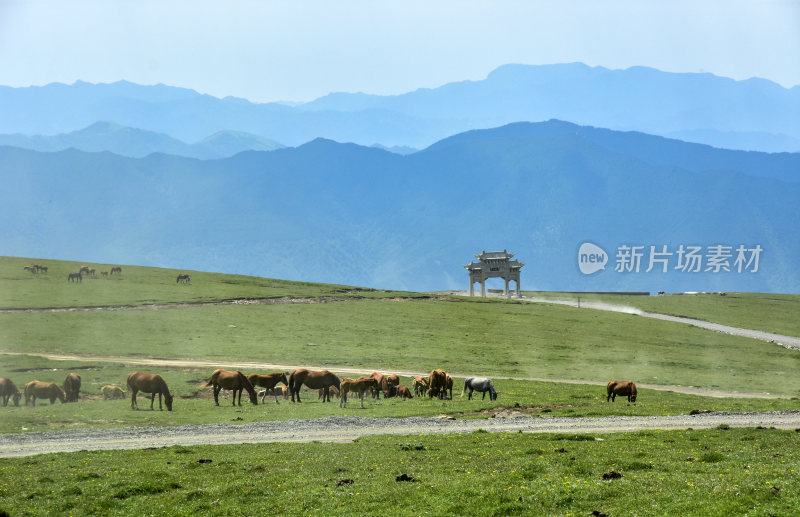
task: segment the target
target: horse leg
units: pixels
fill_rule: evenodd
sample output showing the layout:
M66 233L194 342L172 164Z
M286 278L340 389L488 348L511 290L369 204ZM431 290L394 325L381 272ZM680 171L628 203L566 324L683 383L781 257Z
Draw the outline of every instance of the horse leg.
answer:
M329 387L325 387L324 389L323 387L323 402L329 402L331 401Z
M155 396L156 395L155 392L151 394L151 410L154 410L154 406L153 408Z
M364 391L361 391L359 395L361 403L361 408L364 409Z
M138 405L136 402L136 398L137 392L138 390L131 388L131 409L134 410L138 410Z
M218 395L221 388L217 385L214 385L213 387L213 391L215 403L216 406L219 406Z
M482 393L482 400L485 400L486 391L485 391L483 392Z

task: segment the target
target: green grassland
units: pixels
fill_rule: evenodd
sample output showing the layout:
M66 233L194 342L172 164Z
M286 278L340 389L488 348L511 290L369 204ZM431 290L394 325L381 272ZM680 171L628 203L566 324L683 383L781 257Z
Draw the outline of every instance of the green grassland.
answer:
M344 515L589 515L596 511L611 515L792 515L800 505L800 432L758 428L732 429L721 426L715 429L691 431L654 431L605 435L562 435L476 432L465 435L389 436L366 437L347 444L255 444L228 446L173 447L132 451L108 451L56 454L0 460L0 509L15 515Z
M166 368L159 370L175 397L172 412L158 410L158 401L150 412L148 399L139 394L139 411L131 411L129 398L118 400L103 400L100 389L106 384L116 384L124 388L127 375L136 368L120 364L55 361L31 356L5 356L3 376L61 383L68 372L78 373L82 379L82 396L78 402L65 404L39 400L35 407L27 406L0 408L0 434L80 428L100 428L218 423L245 423L272 420L308 419L334 415L382 417L434 416L448 414L460 418L487 418L508 407L537 417L548 416L598 417L614 415L643 416L688 414L693 409L736 412L798 409L798 399L713 398L658 390L640 389L638 402L634 406L619 398L615 403L607 402L604 386L498 379L495 385L500 394L497 401L483 400L478 393L473 401L461 396L463 381L456 378L453 400L413 399L367 399L362 410L357 398L349 401L347 408L340 408L337 399L329 403L321 403L316 392L303 392L301 405L281 399L277 405L272 397L265 398L265 404L251 405L245 392L241 406L233 406L230 391L221 391L219 407L215 407L210 388L202 388L212 373L210 369L186 368ZM410 387L411 378L401 376L401 383Z
M448 414L461 418L485 418L506 406L536 416L678 415L692 410L759 411L797 408L799 353L775 345L636 316L555 305L394 292L196 272L190 285L175 284L176 271L123 265L123 275L68 284L66 275L83 264L0 257L0 310L0 329L0 350L25 354L37 352L123 357L114 363L90 359L58 361L30 355L0 355L0 377L9 377L21 386L32 379L61 382L69 371L81 374L83 395L78 403L0 408L0 434L62 429L248 422L341 415L393 417ZM784 515L800 505L796 452L800 433L770 429L717 429L583 436L478 433L443 436L375 436L347 444L274 444L180 447L134 451L82 452L0 460L0 510L15 515L219 515L233 513L368 514L586 515L595 510L611 515L730 514ZM465 401L457 378L454 400L368 400L364 410L354 401L345 410L304 393L304 402L234 406L226 395L217 408L204 384L211 368L148 368L126 364L124 357L319 365L422 372L438 366L457 375L494 375L500 399ZM798 296L728 294L602 300L662 312L796 335ZM712 398L641 388L637 405L606 402L603 386L503 379L499 376L573 379L600 382L615 378L635 379L639 384L687 385L743 392L772 392L796 398L780 399ZM159 371L176 397L174 411L130 411L130 400L103 401L99 389L105 384L121 385L132 370ZM207 305L228 300L276 298L317 302L261 305ZM41 311L30 308L141 307L137 309ZM32 275L22 268L34 262L49 266L48 274ZM620 479L602 479L611 470L623 473ZM86 264L102 272L109 265ZM403 473L414 481L395 481Z

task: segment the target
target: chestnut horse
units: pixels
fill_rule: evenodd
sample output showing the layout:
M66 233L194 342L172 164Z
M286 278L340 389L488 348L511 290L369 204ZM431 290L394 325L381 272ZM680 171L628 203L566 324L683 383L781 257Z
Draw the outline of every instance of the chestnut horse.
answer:
M77 402L79 398L79 394L81 385L81 377L74 373L69 373L65 379L64 384L64 390L66 397L66 402Z
M138 411L138 404L136 398L138 392L151 393L151 410L153 410L155 395L158 394L159 400L159 409L163 411L161 400L163 394L165 404L168 411L172 411L173 396L169 391L167 384L161 376L157 374L150 374L137 371L130 374L127 379L127 386L131 394L131 408Z
M35 408L36 398L50 399L51 406L56 401L54 400L59 399L61 403L65 403L65 395L61 388L56 384L52 382L30 381L32 382L27 383L24 391L25 395L25 404L27 405L32 399L32 404Z
M377 388L378 382L374 377L370 376L370 377L363 376L356 379L346 379L341 382L340 391L341 396L340 401L340 407L346 407L348 392L357 393L361 402L361 408L364 409L364 393L370 390Z
M413 384L415 396L424 396L429 388L429 379L422 376L416 376L413 381Z
M613 403L617 395L623 396L627 396L628 402L631 403L635 403L637 396L637 390L633 381L610 381L607 386L607 403L610 399Z
M407 387L402 385L399 385L395 387L395 396L400 398L401 400L406 398L409 399L413 398L410 391Z
M4 407L7 406L9 399L13 397L13 402L15 406L19 406L19 401L22 396L15 384L9 378L0 378L0 398Z
M104 385L101 389L105 400L114 399L125 399L125 392L120 387L113 385Z
M233 390L233 404L235 407L237 400L237 391L238 393L238 405L241 406L241 398L243 390L247 390L251 402L254 406L258 404L257 394L251 383L245 375L239 371L230 371L222 369L217 369L212 374L211 378L204 387L213 386L215 404L219 407L218 396L219 392L223 389Z
M442 399L446 397L447 375L442 369L431 370L429 377L429 384L428 397L435 397Z
M340 389L340 379L334 374L327 370L317 371L310 371L304 368L294 370L290 375L288 385L293 403L297 397L297 403L301 402L300 397L300 389L304 384L310 389L324 389L323 402L330 401L329 387L334 386Z
M376 387L371 389L372 398L380 398L380 393L383 392L385 397L387 397L390 391L388 381L386 376L378 372L372 372L370 377L374 378L377 382Z
M264 387L268 391L265 391L261 401L263 402L266 394L271 392L275 397L275 402L279 404L277 390L275 390L275 386L280 382L288 386L288 381L284 372L278 372L272 374L264 375L256 373L253 373L247 376L248 380L254 388L259 387Z

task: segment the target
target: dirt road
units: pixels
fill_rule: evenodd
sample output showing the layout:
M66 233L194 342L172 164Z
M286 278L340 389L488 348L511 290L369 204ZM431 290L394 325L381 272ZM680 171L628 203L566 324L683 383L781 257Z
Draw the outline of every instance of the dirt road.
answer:
M713 413L694 415L639 417L569 418L515 416L482 420L455 420L448 418L385 418L343 417L332 416L318 419L252 423L236 425L229 424L190 425L177 427L125 428L102 430L74 430L0 435L0 457L19 457L46 453L147 448L179 445L260 443L273 442L343 442L370 435L401 435L455 433L467 433L479 430L494 432L563 433L587 433L596 434L661 429L713 428L723 424L733 427L774 427L784 429L800 429L800 410L764 413Z

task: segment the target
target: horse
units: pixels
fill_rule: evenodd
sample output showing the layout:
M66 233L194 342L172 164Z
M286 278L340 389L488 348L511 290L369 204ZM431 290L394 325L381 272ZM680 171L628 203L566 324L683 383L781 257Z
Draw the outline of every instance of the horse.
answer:
M372 389L372 398L380 398L380 394L381 390L384 394L384 397L387 397L389 393L389 387L387 378L385 375L378 372L372 372L370 377L374 378L377 382L377 386Z
M340 406L346 408L347 396L349 392L357 393L361 402L361 408L364 409L364 393L369 390L376 388L379 382L373 377L362 376L357 379L346 379L341 382L340 393L341 393Z
M26 405L32 401L32 404L35 408L36 398L48 398L52 406L57 398L61 403L65 403L65 395L61 388L56 384L52 382L30 381L32 382L27 383L24 392Z
M453 379L450 374L446 374L446 378L445 389L446 392L449 392L449 398L451 401L453 397L452 394L453 386L454 384Z
M429 385L428 396L443 399L446 393L447 375L442 369L435 369L430 372L429 377Z
M34 264L31 266L35 268L37 272L42 272L46 273L48 272L48 268L49 267L36 264Z
M107 271L101 271L101 277L108 278L109 274L109 272Z
M101 389L105 400L121 399L125 399L125 393L120 387L113 385L104 385Z
M304 383L309 389L323 389L324 393L323 402L330 401L329 387L333 386L340 389L340 379L334 374L327 370L317 371L310 371L304 368L293 370L290 375L288 384L291 395L292 402L295 402L295 396L297 399L297 403L301 402L300 397L300 389Z
M250 402L254 405L258 404L257 394L251 383L245 375L239 371L231 371L222 369L218 369L213 372L210 380L206 383L204 387L213 386L215 404L219 407L218 396L219 392L223 389L233 390L233 404L235 407L237 400L237 391L238 393L238 405L241 406L241 399L242 393L245 389L249 394Z
M90 269L89 266L83 265L79 268L79 273L84 274L82 273L86 273L87 275L90 273Z
M32 273L33 274L34 274L38 273L38 269L34 266L24 266L24 268L23 269Z
M607 385L607 403L610 399L613 403L617 395L623 396L627 396L628 402L631 403L635 403L637 396L637 390L633 381L610 381Z
M79 394L81 385L81 377L74 373L69 373L65 379L64 384L64 390L66 397L66 402L77 402L79 398Z
M119 274L121 275L121 272L122 268L118 266L113 266L110 271L110 275Z
M468 400L472 399L473 390L474 391L482 392L482 400L485 399L486 392L488 391L490 395L490 400L493 401L497 399L497 393L491 379L483 377L472 377L465 380L464 389L461 394L462 397L467 390L469 390L468 396Z
M9 378L0 378L0 400L2 400L2 404L5 408L8 405L8 401L13 397L14 406L19 406L19 401L22 396L15 384Z
M402 385L397 385L399 386L394 387L395 391L395 396L401 399L409 399L413 398L410 391L407 387Z
M429 380L422 376L416 376L413 381L414 392L415 396L424 396L427 391L429 387Z
M265 375L254 373L246 376L248 380L254 388L259 387L263 387L267 390L261 400L262 404L267 393L271 392L275 396L275 400L279 405L277 390L275 390L275 386L280 382L288 386L288 381L284 372L278 372L269 375Z
M131 393L131 408L138 411L138 404L136 398L137 393L140 391L151 394L151 411L153 408L155 395L158 394L159 398L159 409L163 411L161 400L163 394L164 401L168 411L172 411L173 396L169 391L167 384L161 376L157 374L152 374L136 371L129 375L126 383Z
M177 277L176 283L191 283L190 275L188 274L179 274Z
M82 282L82 274L79 272L75 273L69 273L68 278L68 282Z

